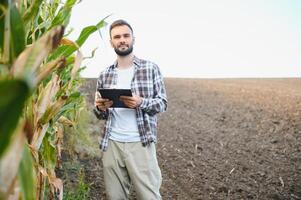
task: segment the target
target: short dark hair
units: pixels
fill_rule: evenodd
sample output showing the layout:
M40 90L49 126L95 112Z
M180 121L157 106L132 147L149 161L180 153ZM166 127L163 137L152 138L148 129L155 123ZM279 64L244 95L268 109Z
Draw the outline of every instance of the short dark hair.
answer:
M133 30L131 26L127 21L121 19L114 21L110 26L110 33L109 31L110 35L111 38L111 33L112 29L118 26L124 26L124 25L129 27L132 33L133 33Z

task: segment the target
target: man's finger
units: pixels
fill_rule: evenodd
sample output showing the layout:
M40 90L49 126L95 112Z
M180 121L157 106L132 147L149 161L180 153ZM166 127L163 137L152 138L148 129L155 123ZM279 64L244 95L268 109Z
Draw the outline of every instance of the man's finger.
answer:
M106 108L108 108L112 106L113 102L114 101L105 101L107 102L102 102L102 104L101 105Z
M120 96L120 99L123 100L131 100L133 98L129 96Z
M95 102L101 103L111 101L109 99L105 99L99 98L95 100L97 101Z
M105 105L109 105L113 103L112 101L104 101L103 104Z
M101 98L101 94L97 91L96 93L95 91L95 94L96 98Z

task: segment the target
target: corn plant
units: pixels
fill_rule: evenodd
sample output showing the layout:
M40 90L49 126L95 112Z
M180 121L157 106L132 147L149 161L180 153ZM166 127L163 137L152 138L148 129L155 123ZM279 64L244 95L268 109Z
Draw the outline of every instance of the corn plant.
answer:
M0 199L48 199L63 198L63 183L55 174L55 167L59 165L62 146L64 126L76 126L78 118L78 113L82 108L83 96L77 91L81 81L79 74L81 63L83 56L79 49L91 34L106 25L104 18L98 24L84 28L76 41L69 40L64 32L69 22L72 8L78 0L66 0L64 4L59 0L46 1L38 0L5 0L0 2Z

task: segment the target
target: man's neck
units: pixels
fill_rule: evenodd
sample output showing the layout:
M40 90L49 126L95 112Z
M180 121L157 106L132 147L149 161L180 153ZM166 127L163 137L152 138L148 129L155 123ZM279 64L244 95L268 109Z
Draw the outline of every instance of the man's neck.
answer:
M126 56L118 56L117 59L118 66L116 66L120 69L125 69L133 65L133 62L134 56L132 53Z

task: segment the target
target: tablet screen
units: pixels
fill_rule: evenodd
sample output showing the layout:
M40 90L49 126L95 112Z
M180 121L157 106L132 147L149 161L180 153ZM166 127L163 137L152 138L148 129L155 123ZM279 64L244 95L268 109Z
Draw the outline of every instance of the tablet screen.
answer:
M132 93L130 89L98 89L99 93L100 93L102 98L112 100L113 102L112 108L113 107L118 107L127 108L122 101L119 100L119 97L122 96L132 96Z

